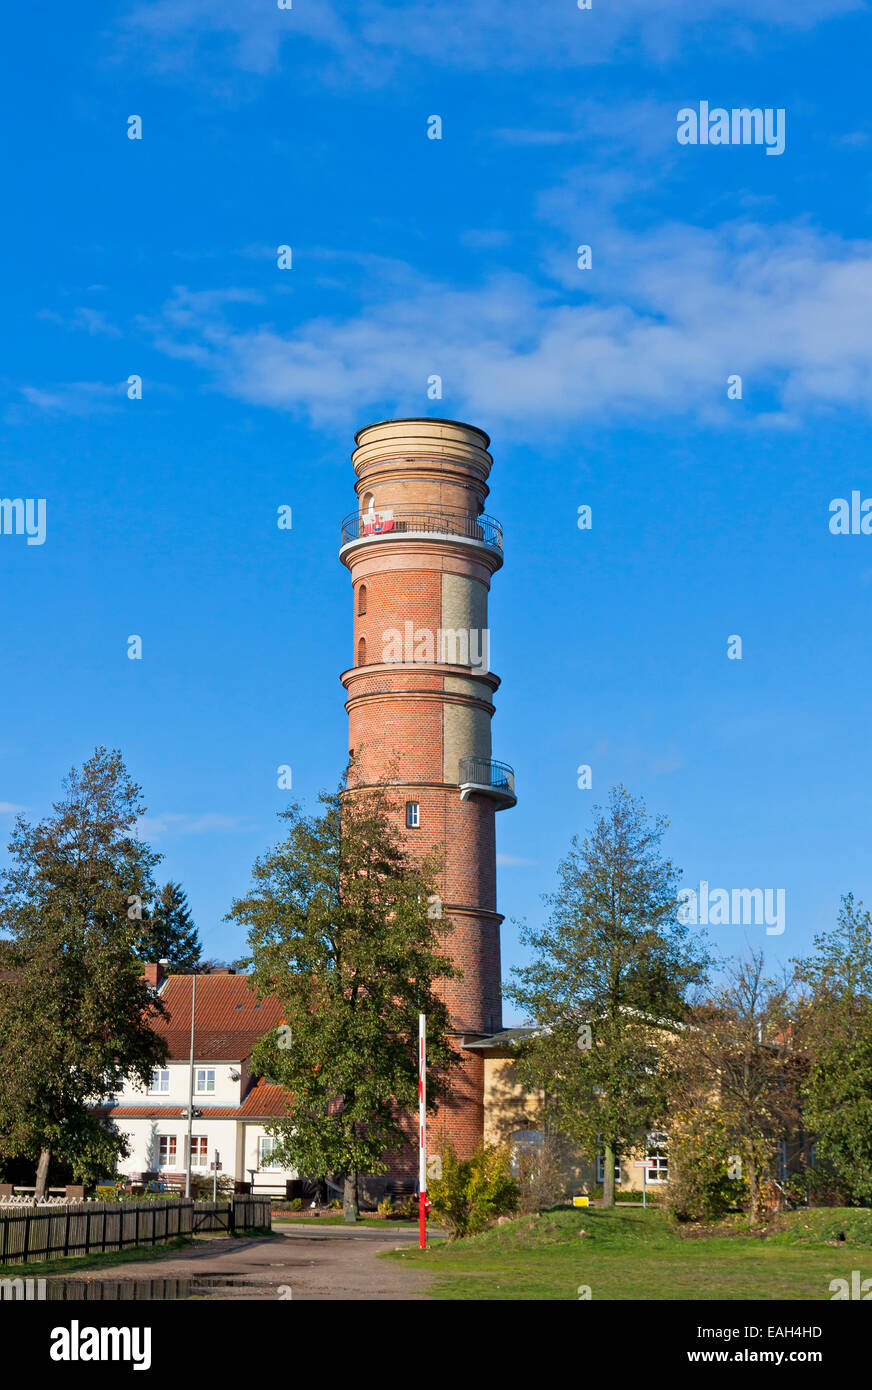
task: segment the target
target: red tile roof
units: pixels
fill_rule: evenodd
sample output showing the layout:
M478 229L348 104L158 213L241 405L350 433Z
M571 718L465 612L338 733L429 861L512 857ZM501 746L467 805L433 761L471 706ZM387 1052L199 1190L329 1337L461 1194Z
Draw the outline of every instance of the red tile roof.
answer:
M268 1082L262 1077L251 1090L245 1099L240 1110L246 1118L261 1117L279 1117L289 1115L290 1101L290 1092L280 1085Z
M283 1021L280 1002L271 996L261 998L250 988L248 975L215 975L197 976L194 1043L195 1059L199 1061L242 1061L248 1057L257 1039ZM190 1035L192 975L169 975L159 995L169 1017L155 1019L152 1026L157 1034L167 1040L169 1061L188 1060L190 1053Z
M242 1104L236 1107L218 1107L205 1105L198 1101L195 1108L202 1111L202 1119L237 1119L256 1120L280 1117L288 1114L288 1093L280 1086L261 1079L251 1089ZM155 1106L116 1106L108 1109L107 1113L113 1118L179 1119L187 1116L185 1107Z

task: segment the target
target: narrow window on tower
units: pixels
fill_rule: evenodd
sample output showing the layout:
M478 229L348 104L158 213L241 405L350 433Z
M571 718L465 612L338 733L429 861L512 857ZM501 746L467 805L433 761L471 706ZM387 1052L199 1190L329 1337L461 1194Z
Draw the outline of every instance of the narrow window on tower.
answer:
M410 801L406 803L406 828L418 828L420 823L420 810L418 802Z
M365 584L360 584L358 592L358 616L366 615L367 609L367 589Z
M360 666L366 665L366 639L362 637L358 641L357 658L357 665Z

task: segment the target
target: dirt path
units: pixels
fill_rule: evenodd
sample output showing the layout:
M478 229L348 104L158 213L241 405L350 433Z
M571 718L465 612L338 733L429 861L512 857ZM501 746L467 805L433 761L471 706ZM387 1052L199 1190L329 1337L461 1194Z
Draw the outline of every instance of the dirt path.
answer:
M383 1233L365 1227L350 1231L339 1228L277 1227L274 1239L213 1238L176 1255L86 1272L78 1276L69 1292L73 1297L100 1297L100 1289L81 1290L82 1283L103 1285L103 1298L120 1296L107 1286L132 1281L138 1285L135 1291L122 1287L120 1297L240 1299L345 1300L412 1300L425 1298L429 1275L377 1257L379 1252L410 1244L405 1234ZM156 1281L151 1291L143 1286L149 1281Z

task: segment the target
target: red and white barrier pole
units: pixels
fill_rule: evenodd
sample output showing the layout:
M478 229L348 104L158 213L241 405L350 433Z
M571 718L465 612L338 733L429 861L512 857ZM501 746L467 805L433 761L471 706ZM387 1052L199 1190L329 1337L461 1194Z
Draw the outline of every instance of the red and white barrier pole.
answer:
M419 1108L419 1248L426 1249L426 1199L427 1171L426 1140L426 1017L422 1012L419 1016L419 1084L418 1088Z

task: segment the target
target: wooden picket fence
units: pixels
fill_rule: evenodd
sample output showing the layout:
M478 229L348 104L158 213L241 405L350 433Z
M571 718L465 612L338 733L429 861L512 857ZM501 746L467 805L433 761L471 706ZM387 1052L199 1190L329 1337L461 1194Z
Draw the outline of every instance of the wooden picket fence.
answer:
M272 1205L269 1198L238 1195L230 1201L199 1201L194 1204L193 1231L223 1231L230 1233L254 1229L270 1229Z
M0 1265L42 1260L59 1256L81 1255L156 1244L205 1230L232 1232L271 1227L271 1205L268 1199L238 1196L224 1202L195 1202L186 1198L155 1201L82 1202L53 1207L0 1208Z

